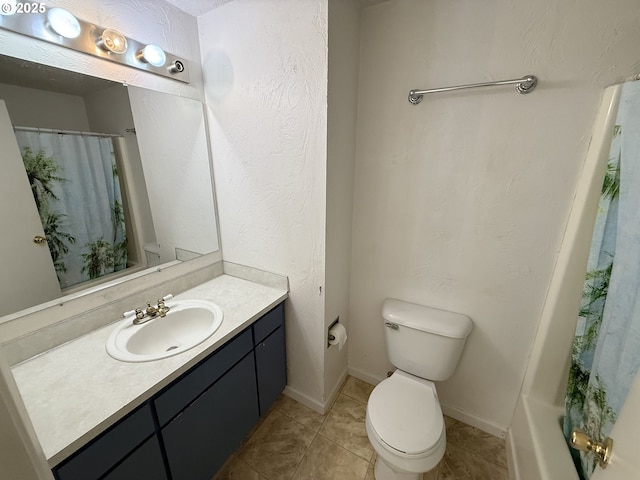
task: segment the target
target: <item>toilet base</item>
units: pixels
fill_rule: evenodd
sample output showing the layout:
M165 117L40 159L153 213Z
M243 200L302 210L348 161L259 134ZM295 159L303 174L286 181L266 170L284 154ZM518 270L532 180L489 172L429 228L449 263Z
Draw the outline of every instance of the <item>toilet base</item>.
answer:
M423 480L423 473L403 472L398 472L394 470L379 456L378 456L375 463L374 472L375 480Z

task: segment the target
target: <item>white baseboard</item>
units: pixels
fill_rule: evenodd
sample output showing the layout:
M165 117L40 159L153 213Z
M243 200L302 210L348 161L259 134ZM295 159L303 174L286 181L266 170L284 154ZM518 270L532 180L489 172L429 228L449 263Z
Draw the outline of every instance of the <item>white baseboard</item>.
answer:
M342 386L348 374L348 370L345 368L338 381L332 390L328 398L323 402L313 398L287 385L284 390L284 394L315 411L323 415L327 413L339 393Z
M323 414L327 413L330 409L335 399L338 395L347 377L348 371L346 367L340 376L338 381L335 385L325 402L325 409Z
M500 426L458 409L458 408L443 404L441 404L441 408L444 414L450 417L477 428L496 437L504 439L506 435L506 427Z
M283 393L293 399L313 410L319 413L324 414L325 406L323 403L300 392L294 389L287 385L284 390Z
M385 379L373 375L369 373L350 366L348 368L348 374L358 379L375 386L379 383Z

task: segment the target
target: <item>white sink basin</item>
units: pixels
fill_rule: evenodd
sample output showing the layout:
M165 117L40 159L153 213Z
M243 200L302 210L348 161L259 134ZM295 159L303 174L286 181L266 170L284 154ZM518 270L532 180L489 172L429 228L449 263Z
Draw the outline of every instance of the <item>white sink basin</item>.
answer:
M114 329L107 342L106 349L109 355L118 360L129 362L140 362L157 360L181 353L194 347L210 337L221 325L223 318L223 313L219 306L213 303L202 300L189 299L166 302L170 310L165 317L156 317L140 325L133 325L134 314L129 315Z

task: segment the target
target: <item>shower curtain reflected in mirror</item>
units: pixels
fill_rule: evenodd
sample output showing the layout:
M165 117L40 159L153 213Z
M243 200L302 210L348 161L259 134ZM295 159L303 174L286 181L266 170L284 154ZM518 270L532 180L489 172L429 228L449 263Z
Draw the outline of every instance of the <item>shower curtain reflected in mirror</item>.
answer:
M16 127L15 132L54 265L62 289L124 269L127 261L126 236L121 192L111 137L27 130Z
M640 82L631 82L623 85L618 114L613 133L608 165L602 189L587 266L577 327L572 350L572 359L565 405L564 433L568 439L573 427L582 428L592 439L600 441L609 435L624 402L633 379L640 366L640 99ZM580 478L589 479L597 464L597 460L591 452L572 451Z

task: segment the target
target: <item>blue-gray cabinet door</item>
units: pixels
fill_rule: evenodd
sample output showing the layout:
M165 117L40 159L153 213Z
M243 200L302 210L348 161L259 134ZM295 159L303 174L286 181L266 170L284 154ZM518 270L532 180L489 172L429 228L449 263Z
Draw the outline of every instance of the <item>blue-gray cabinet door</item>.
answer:
M287 381L286 371L285 335L284 325L278 328L266 338L256 345L255 349L260 411L260 415L264 416L270 407L278 398L284 389Z
M136 448L148 437L154 434L155 430L151 410L147 403L126 417L95 440L68 459L59 464L54 470L58 480L92 480L100 478L115 465Z
M235 451L259 418L254 361L254 356L251 352L198 398L179 415L161 430L169 465L173 480L210 480L213 475L222 465L231 453Z
M104 480L167 480L164 462L162 456L157 436L153 436L142 445L113 470L102 479Z

